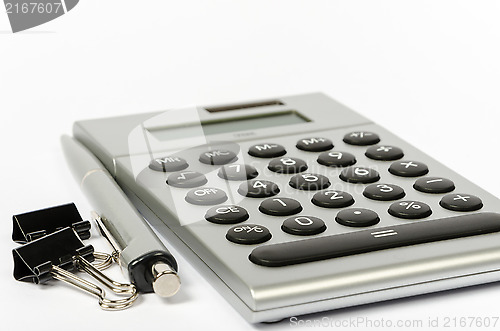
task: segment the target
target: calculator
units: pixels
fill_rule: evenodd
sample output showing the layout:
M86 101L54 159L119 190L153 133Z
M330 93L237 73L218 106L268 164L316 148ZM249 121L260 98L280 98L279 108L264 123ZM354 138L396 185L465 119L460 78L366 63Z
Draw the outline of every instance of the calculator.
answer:
M148 222L193 264L245 319L252 323L274 321L293 316L491 282L500 280L500 200L372 121L321 93L312 93L236 104L203 106L76 122L73 129L74 136L99 158Z

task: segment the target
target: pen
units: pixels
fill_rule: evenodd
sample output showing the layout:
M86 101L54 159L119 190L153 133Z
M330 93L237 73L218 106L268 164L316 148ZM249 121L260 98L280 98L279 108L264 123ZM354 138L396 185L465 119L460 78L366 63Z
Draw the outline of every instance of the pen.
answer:
M99 214L93 212L92 216L97 222L101 232L110 242L114 249L118 252L120 264L126 267L131 281L136 287L138 291L143 293L154 292L161 296L166 297L174 295L180 287L180 279L177 273L177 264L175 259L150 228L100 161L83 145L72 137L65 135L61 137L64 154L75 178L80 184L81 188L93 207L97 210Z

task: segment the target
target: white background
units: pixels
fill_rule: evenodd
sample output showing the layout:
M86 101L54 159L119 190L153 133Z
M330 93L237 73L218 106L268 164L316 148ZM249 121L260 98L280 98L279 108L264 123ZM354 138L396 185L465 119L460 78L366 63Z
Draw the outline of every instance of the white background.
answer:
M133 308L120 312L101 312L94 298L55 281L49 286L38 286L13 280L11 251L16 245L11 240L11 216L15 214L74 201L87 220L91 208L71 176L63 159L59 142L60 134L71 133L71 125L76 120L151 111L194 104L210 104L322 91L386 127L495 195L500 196L499 164L500 78L500 3L495 1L164 1L85 0L61 18L22 33L11 34L6 13L0 11L0 111L1 177L0 276L2 329L50 329L179 330L183 329L202 330L289 329L289 323L251 326L177 253L183 283L182 292L172 299L163 300L154 295L143 295ZM492 284L473 288L312 315L305 318L345 320L361 317L373 320L421 320L425 330L429 318L480 317L500 317L500 284ZM94 233L93 245L107 250L106 243Z

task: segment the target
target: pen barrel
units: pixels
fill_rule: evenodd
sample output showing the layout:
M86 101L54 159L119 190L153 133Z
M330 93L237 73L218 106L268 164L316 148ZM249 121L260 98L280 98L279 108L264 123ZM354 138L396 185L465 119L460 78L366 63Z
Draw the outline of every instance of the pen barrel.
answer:
M73 175L91 204L99 214L104 225L113 238L120 251L120 263L127 268L131 282L135 284L139 292L154 292L153 283L158 280L158 276L155 272L157 264L164 263L171 267L173 271L177 272L177 264L175 259L146 223L144 219L130 202L125 194L103 165L86 147L76 140L64 134L61 139L64 154ZM164 276L160 283L164 282Z
M126 196L109 174L103 171L94 171L87 174L83 179L81 183L82 190L92 206L99 211L102 222L113 237L120 249L120 263L127 267L131 280L138 288L139 292L153 292L152 284L154 279L153 270L155 263L165 262L177 272L177 265L175 260L151 229L144 221L142 217L134 207L129 203Z

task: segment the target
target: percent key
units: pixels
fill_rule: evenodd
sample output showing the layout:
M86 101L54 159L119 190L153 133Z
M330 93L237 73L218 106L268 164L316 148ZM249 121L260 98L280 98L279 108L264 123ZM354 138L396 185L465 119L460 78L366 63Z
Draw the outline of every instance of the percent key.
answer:
M431 215L432 211L430 207L426 204L422 202L416 201L406 200L408 201L399 201L394 203L390 206L388 211L391 215L399 218L408 219L419 219L427 217Z

